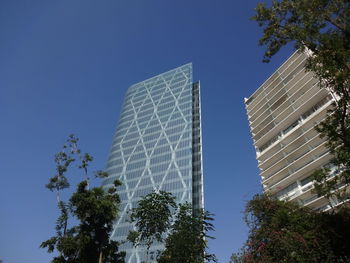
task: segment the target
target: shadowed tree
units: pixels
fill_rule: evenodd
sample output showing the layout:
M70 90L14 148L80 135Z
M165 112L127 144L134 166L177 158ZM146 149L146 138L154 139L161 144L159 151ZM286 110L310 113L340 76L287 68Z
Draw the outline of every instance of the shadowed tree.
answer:
M59 255L53 258L52 263L124 263L124 252L118 252L118 243L109 239L113 226L113 222L117 215L120 201L117 192L117 187L121 185L120 181L116 180L110 188L106 191L101 187L95 187L91 189L89 185L90 180L88 168L93 159L88 153L81 155L81 151L77 147L78 138L71 134L64 146L63 151L56 154L55 159L57 174L50 178L46 187L50 190L56 192L58 207L60 211L60 215L56 222L56 235L42 243L39 247L46 248L50 252L58 251ZM83 171L84 180L77 185L77 189L66 202L61 200L60 193L63 189L68 188L69 184L66 175L69 167L75 160L79 160L78 169ZM106 172L99 171L95 173L95 178L102 178L108 176ZM71 227L69 220L77 223Z
M206 211L200 210L193 213L191 205L187 203L183 204L180 204L178 213L176 214L174 223L171 227L170 232L165 242L165 250L160 255L157 263L201 263L213 261L216 262L216 256L207 252L207 240L214 238L206 234L210 231L214 230L213 224L211 222L213 219L211 214Z
M158 263L200 263L212 261L216 261L215 255L207 253L207 239L213 238L206 233L214 229L211 222L213 219L210 213L202 210L192 211L192 207L189 203L177 205L174 198L171 193L162 191L158 192L153 192L143 197L138 203L138 208L132 209L131 216L131 221L135 223L136 231L130 231L127 239L137 246L142 245L146 246L147 258L147 262L150 260L149 255L150 246L156 242L165 243L165 251L158 251L158 255L153 255L152 261L156 257Z
M278 262L326 262L350 262L350 210L342 210L335 214L322 213L313 211L305 207L299 207L296 203L272 199L264 195L256 195L253 199L248 202L245 211L245 219L249 229L249 236L244 246L239 253L234 254L231 258L232 263Z
M168 230L170 226L172 217L172 212L177 206L175 202L175 198L170 193L163 191L153 192L143 197L138 203L137 208L132 209L130 217L132 222L135 223L136 231L130 231L127 239L132 242L134 246L138 246L142 245L146 246L147 263L149 259L149 254L151 245L155 242L163 242L164 235Z

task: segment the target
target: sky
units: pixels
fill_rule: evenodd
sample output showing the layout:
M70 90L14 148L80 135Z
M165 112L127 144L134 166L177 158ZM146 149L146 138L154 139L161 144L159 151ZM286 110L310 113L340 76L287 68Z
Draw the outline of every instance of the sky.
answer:
M252 94L292 52L291 48L285 48L268 64L262 62L264 48L257 45L262 33L256 22L250 20L258 0L237 1L229 0L106 0L1 0L0 5L0 140L1 187L0 194L0 258L6 263L33 262L49 262L52 256L39 247L40 243L54 235L54 224L58 214L54 195L44 187L48 180L55 172L53 157L60 149L69 134L74 133L79 137L82 150L94 156L94 170L104 169L126 89L131 85L189 62L193 63L194 80L201 83L204 181L205 187L205 208L215 214L215 240L209 242L211 252L216 254L220 262L228 263L231 254L239 249L247 238L247 228L243 220L243 211L246 203L253 195L261 191L260 178L244 105L244 98Z

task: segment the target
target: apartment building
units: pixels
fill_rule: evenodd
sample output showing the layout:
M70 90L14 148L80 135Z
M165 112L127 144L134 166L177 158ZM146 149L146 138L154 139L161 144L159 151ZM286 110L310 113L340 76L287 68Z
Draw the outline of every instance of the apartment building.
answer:
M288 199L316 210L327 210L338 203L333 197L329 200L324 197L319 197L312 191L313 185L311 175L316 168L327 167L335 172L335 167L330 163L332 157L325 145L325 139L320 138L314 127L324 119L334 99L333 95L325 88L320 88L318 79L310 72L305 71L305 65L308 53L300 52L294 52L250 97L245 99L245 104L259 168L264 191L269 194L282 200Z

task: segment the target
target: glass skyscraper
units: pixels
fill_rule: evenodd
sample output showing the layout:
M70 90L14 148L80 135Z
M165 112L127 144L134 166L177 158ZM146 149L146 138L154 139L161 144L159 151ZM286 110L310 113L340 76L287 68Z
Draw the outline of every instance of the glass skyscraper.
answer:
M107 187L117 178L124 182L120 190L121 204L119 217L117 218L111 238L121 242L125 241L129 231L133 229L133 225L129 222L128 211L136 206L141 197L155 190L162 190L171 192L179 203L189 202L196 208L203 208L204 203L203 197L202 150L200 110L200 88L199 83L192 83L192 64L190 63L130 86L126 93L119 122L113 140L107 166L107 171L110 176L104 180L103 185ZM135 248L128 242L121 245L120 250L127 252L126 263L139 263L145 259L145 247L139 247ZM163 248L161 244L155 244L150 251L156 251Z

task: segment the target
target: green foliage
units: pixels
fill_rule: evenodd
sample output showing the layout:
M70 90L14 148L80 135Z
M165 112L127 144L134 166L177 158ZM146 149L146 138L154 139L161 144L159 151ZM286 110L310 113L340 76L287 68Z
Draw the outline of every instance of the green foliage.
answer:
M346 0L281 0L272 2L271 6L267 7L265 3L259 3L256 8L256 14L253 18L264 29L264 33L259 42L259 44L267 46L263 61L267 62L286 44L293 43L296 49L311 51L307 60L306 69L313 72L319 78L321 86L330 90L336 95L337 99L327 117L316 129L320 132L321 136L327 138L327 145L334 157L334 163L339 169L338 173L331 178L326 169L315 172L316 190L319 196L327 192L327 196L336 196L341 200L349 199L345 189L350 183L350 119L349 115L350 99L350 2ZM339 186L345 187L339 190Z
M136 231L130 231L128 237L128 241L132 242L135 246L141 245L145 245L147 249L147 262L149 255L149 250L151 246L155 241L160 242L165 242L165 250L162 252L159 251L157 263L200 263L212 261L216 261L215 255L206 252L207 246L207 239L213 238L206 233L214 229L211 221L213 221L212 215L208 212L202 210L192 211L192 207L188 204L182 204L178 207L171 193L161 191L159 192L153 192L143 197L138 203L138 207L132 210L131 217L131 221L135 223ZM168 235L164 241L166 234ZM174 222L171 221L174 217Z
M169 236L166 238L165 249L161 254L157 263L200 263L212 261L216 262L216 256L206 252L207 246L207 239L213 238L206 233L213 230L214 230L212 223L213 219L210 213L202 210L198 211L194 214L191 205L186 203L179 206L179 210L176 215L174 224L171 227Z
M65 175L69 166L74 160L70 155L63 151L60 152L56 154L54 159L56 166L56 173L53 177L49 178L49 182L46 186L50 191L54 191L56 192L57 202L60 202L60 191L69 187L69 183L68 180Z
M63 151L57 154L55 158L57 174L50 181L47 187L58 192L68 187L68 180L65 175L68 170L69 165L77 159L80 160L79 169L83 170L85 180L79 183L76 190L66 203L58 198L58 207L60 211L60 215L55 223L56 235L43 242L39 247L46 248L50 254L56 250L60 254L52 259L52 263L124 263L125 252L118 252L118 243L108 239L113 227L113 220L117 217L120 200L117 191L117 187L121 185L120 181L116 180L113 186L106 191L100 187L89 188L89 182L88 167L93 158L88 154L80 155L81 151L77 146L78 139L75 136L71 135L64 146ZM102 178L109 175L104 172L100 171L96 173L96 177ZM74 219L78 224L73 226L69 226L69 219ZM63 188L61 182L66 182ZM78 159L72 157L78 155ZM56 182L55 178L59 178Z
M241 252L236 252L238 253L234 253L231 255L229 263L244 263L244 254Z
M350 258L350 210L342 210L335 214L319 213L304 207L300 207L294 203L272 199L264 195L257 195L247 204L245 212L245 219L250 229L248 239L242 250L231 258L231 262L236 263L269 262L347 262Z
M147 249L147 259L149 254L149 250L151 246L155 241L162 242L164 235L168 230L170 226L171 222L172 214L172 210L176 208L175 198L170 193L163 191L153 192L143 197L138 203L137 208L132 209L130 217L132 222L134 222L136 227L137 231L131 231L128 236L128 240L136 246L141 245L145 245Z
M315 129L320 133L322 138L327 137L327 146L334 157L332 162L336 168L330 174L330 170L326 169L315 171L313 175L315 180L314 184L316 193L320 196L323 195L330 197L335 196L339 202L349 200L349 193L348 188L350 185L350 117L348 111L350 99L347 101L347 105L343 106L341 104L345 103L344 96L335 107L331 114ZM346 108L343 111L342 107Z
M77 254L77 257L83 260L83 262L97 262L102 250L103 255L107 255L117 248L117 244L109 241L109 235L113 228L113 221L117 215L119 203L119 197L116 193L112 194L107 193L100 187L96 187L89 190L87 188L87 182L83 181L78 185L77 190L70 198L70 202L72 213L79 221L80 223L78 227L78 233L74 236L78 244L81 245ZM102 261L105 262L116 262L114 261Z
M349 40L350 28L349 30L350 5L349 1L343 0L281 0L279 1L272 1L271 7L267 7L265 3L259 3L256 7L256 14L252 19L257 21L259 25L264 28L264 33L259 42L260 45L266 45L267 49L264 56L264 61L268 62L281 48L288 43L294 43L296 49L302 49L307 48L315 54L312 60L327 66L338 72L340 64L345 68L349 68ZM333 79L339 76L329 71L328 76ZM318 69L325 73L321 65L315 65L318 63L312 63Z
M330 174L330 169L326 169L322 168L324 169L319 169L315 171L312 175L314 180L315 180L314 186L314 190L318 195L319 196L325 196L326 198L330 198L333 194L333 189L335 189L337 183L336 180L330 180L328 177L329 172Z

